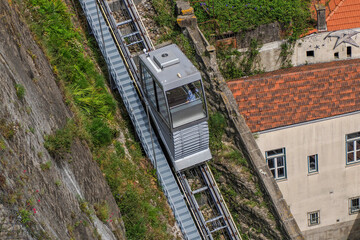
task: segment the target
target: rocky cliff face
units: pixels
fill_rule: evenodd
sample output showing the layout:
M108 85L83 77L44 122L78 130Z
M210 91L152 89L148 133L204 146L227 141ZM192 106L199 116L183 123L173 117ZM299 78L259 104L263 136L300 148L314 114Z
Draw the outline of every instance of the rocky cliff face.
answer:
M15 7L11 5L11 1L1 0L0 5L0 178L0 239L37 239L41 238L62 239L121 239L125 238L120 212L102 174L92 156L86 143L76 140L71 147L71 152L64 159L56 160L51 157L44 146L44 136L54 133L58 129L63 127L68 120L72 118L72 114L64 103L62 94L56 82L51 68L42 51L36 43L27 27L22 21ZM108 219L99 219L94 210L94 206L106 206L106 211L110 212Z

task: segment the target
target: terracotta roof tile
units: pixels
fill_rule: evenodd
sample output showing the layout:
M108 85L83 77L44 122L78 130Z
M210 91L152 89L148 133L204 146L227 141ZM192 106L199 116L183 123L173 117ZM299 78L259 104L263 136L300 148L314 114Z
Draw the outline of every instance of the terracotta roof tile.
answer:
M360 111L360 58L355 60L339 61L327 63L316 64L285 69L230 81L228 85L232 92L238 104L240 112L244 117L252 132L256 132L279 127L338 115L356 111Z
M317 18L316 13L315 4L322 4L326 6L326 17L327 27L328 31L334 31L355 28L360 28L360 0L313 0L311 6L312 17L315 19ZM318 31L312 28L306 35L311 34Z

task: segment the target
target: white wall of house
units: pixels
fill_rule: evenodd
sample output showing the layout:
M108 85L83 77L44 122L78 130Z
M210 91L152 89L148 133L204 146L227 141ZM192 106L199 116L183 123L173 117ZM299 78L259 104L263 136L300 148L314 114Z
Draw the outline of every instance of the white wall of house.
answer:
M342 43L334 49L336 43L338 38L336 37L327 37L330 32L323 32L306 36L300 39L295 43L291 60L293 66L298 66L308 64L319 63L350 59L360 58L360 48L348 43ZM263 70L267 72L276 70L281 68L281 60L280 56L281 50L281 46L285 41L276 41L278 42L265 43L259 50L258 61L254 64L254 68ZM350 38L360 46L360 28L353 29L351 30L359 32ZM348 55L348 47L351 47L351 56ZM309 54L308 51L313 51L313 56L306 56ZM246 52L247 49L239 49L240 52ZM334 57L337 52L338 57Z
M276 130L259 134L256 141L265 158L265 152L274 149L285 148L286 154L287 178L283 180L278 180L277 182L301 230L305 231L341 223L352 221L357 218L357 214L349 215L349 198L360 196L360 162L349 165L346 164L346 158L345 135L349 133L360 132L360 113L345 116ZM319 169L318 173L312 174L308 174L308 162L307 157L314 154L318 154L318 164ZM320 210L320 224L308 227L308 212L311 212ZM349 234L345 232L337 234Z

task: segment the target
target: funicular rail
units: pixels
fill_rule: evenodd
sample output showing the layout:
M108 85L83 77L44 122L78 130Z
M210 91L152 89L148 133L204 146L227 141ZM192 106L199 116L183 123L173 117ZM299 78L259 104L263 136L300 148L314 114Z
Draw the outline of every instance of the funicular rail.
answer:
M231 215L221 194L214 178L207 164L202 164L178 173L177 172L177 177L192 212L197 221L201 233L204 239L242 239L235 225Z
M122 59L123 52L111 26L104 12L103 4L107 3L98 4L97 0L79 0L91 29L107 64L109 71L117 89L122 98L143 148L145 152L157 170L157 176L166 197L173 212L185 239L201 239L201 237L188 208L174 176L158 141L154 132L149 123L148 117L137 92L129 69L129 65L126 58Z
M241 239L239 234L209 168L204 164L188 170L198 172L204 186L197 189L193 189L184 172L180 172L173 174L155 134L151 126L147 115L148 109L142 105L142 92L138 85L140 75L129 49L135 44L148 51L154 50L154 48L141 21L135 6L132 0L121 0L126 8L125 10L131 18L118 23L114 18L110 8L106 0L79 0L82 6L90 26L106 61L112 78L115 83L115 88L119 91L146 154L150 159L157 170L158 179L162 186L171 208L180 227L185 239ZM206 192L210 209L212 207L213 216L209 217L201 211L200 204L195 196L203 192ZM129 33L122 33L118 27L130 23L134 23L131 27L133 32ZM184 197L190 208L185 204Z

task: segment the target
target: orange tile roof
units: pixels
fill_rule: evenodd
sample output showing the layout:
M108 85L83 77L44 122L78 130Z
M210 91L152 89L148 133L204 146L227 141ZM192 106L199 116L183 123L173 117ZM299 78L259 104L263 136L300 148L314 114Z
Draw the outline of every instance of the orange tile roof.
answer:
M360 28L360 0L313 0L312 3L311 10L313 18L316 19L316 15L315 4L321 4L326 6L326 17L327 27L328 31L334 31L355 28ZM308 34L312 34L313 30L307 33Z
M238 104L240 112L245 119L252 132L256 132L309 121L339 115L356 111L360 111L360 59L339 61L327 63L316 64L285 69L254 76L239 79L228 82L228 86L232 92Z

